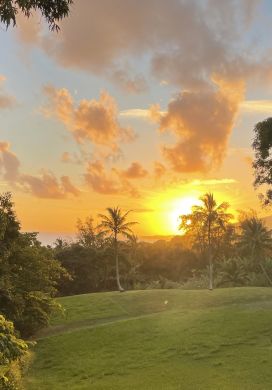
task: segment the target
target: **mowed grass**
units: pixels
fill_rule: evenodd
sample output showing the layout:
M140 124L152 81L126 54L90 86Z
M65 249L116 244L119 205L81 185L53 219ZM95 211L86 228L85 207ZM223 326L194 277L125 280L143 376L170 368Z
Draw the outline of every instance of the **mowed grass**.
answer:
M77 390L126 390L139 389L143 390L178 389L192 390L203 389L228 389L235 390L272 389L272 288L233 288L210 291L168 290L158 290L104 293L67 297L58 299L66 310L63 317L58 316L52 319L51 327L37 335L38 341L34 350L35 358L26 378L26 388L30 390L58 390L62 389Z

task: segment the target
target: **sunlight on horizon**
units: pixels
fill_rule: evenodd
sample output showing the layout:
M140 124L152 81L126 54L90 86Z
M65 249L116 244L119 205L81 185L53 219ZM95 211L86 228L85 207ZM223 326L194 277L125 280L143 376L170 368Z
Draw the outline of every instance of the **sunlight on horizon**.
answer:
M180 191L171 191L165 194L152 198L148 204L148 206L152 206L154 210L152 218L147 218L144 223L148 226L151 234L160 235L181 235L184 233L178 229L180 223L179 216L185 214L191 213L193 206L202 204L200 198L205 192L198 190L189 190L179 196L176 194ZM228 212L234 215L233 221L237 220L237 211L231 207L232 201L224 193L211 191L213 192L218 205L225 201L229 202L230 206Z
M191 207L200 203L199 197L201 196L201 192L197 191L189 191L185 194L177 196L177 191L171 191L167 193L154 198L150 202L149 207L151 204L155 211L154 216L151 221L148 222L150 230L155 234L170 235L180 235L183 233L178 229L179 223L179 216L183 214L187 214L191 212Z

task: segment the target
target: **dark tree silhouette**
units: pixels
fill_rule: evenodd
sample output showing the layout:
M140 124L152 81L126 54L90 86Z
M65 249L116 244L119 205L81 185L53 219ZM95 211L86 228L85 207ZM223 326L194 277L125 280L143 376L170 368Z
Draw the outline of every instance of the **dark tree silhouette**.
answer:
M255 125L254 132L254 140L252 146L255 153L255 157L253 163L254 174L255 176L254 186L257 187L264 185L271 186L272 182L272 158L271 153L272 149L272 118L267 118L266 120L259 122ZM268 188L265 193L261 195L261 199L264 205L271 204L272 200L272 190Z
M124 291L120 283L119 265L118 252L118 238L119 234L129 237L133 233L131 227L138 222L126 222L128 214L132 211L128 211L123 214L119 206L114 208L106 208L108 215L98 214L101 219L101 223L98 227L103 230L104 234L109 234L113 239L116 267L116 276L117 286L120 291Z
M45 19L49 26L50 30L59 30L58 22L69 14L70 7L74 0L0 0L0 21L8 28L12 24L14 27L16 24L16 19L18 12L22 12L26 17L30 17L32 12L38 10L42 13L41 14Z
M207 193L200 198L202 205L193 206L191 214L180 216L181 222L179 228L184 230L186 232L190 232L194 234L198 245L201 249L202 253L206 254L208 258L209 272L209 289L213 290L213 264L214 248L217 240L221 233L224 232L229 221L233 216L227 212L229 205L226 201L218 205L212 193Z

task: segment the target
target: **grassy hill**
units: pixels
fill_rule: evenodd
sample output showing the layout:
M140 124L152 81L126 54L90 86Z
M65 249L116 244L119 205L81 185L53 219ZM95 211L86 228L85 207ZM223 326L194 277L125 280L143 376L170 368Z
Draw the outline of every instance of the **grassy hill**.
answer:
M59 300L66 310L64 317L53 318L51 327L37 335L38 341L34 349L35 359L26 379L26 388L30 390L58 390L62 389L77 390L131 390L135 389L148 390L173 390L223 389L240 390L271 389L272 383L272 289L264 288L232 288L212 291L158 290L127 292L123 294L115 292L66 297Z

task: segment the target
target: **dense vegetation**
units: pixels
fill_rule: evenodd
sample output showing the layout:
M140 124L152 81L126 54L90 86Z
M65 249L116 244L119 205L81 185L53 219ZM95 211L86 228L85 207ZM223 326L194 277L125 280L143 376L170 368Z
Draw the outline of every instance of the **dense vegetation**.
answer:
M60 295L70 295L83 293L113 290L122 286L126 289L193 287L210 288L221 286L268 286L272 284L272 243L271 232L254 212L241 214L239 223L231 223L232 216L228 211L228 204L224 202L218 206L212 194L207 194L202 197L202 205L193 207L191 214L182 216L180 227L185 235L174 237L170 240L160 240L152 243L139 241L137 237L130 232L126 232L124 240L118 242L118 269L116 275L116 243L114 234L101 230L101 224L95 227L92 219L88 218L85 222L79 221L77 239L71 243L58 239L53 249L54 256L69 273L72 278L62 280L58 287Z
M253 164L254 173L255 177L254 186L258 188L260 187L264 187L265 192L259 195L261 198L264 205L269 205L272 201L272 192L271 188L272 180L272 159L271 155L272 139L272 118L270 117L256 124L254 130L254 138L252 146L255 154Z
M56 286L61 277L66 277L66 272L53 257L52 249L43 247L36 237L36 233L21 233L20 224L16 216L10 194L6 193L0 196L0 217L1 221L0 236L0 323L0 382L3 389L12 389L15 374L12 370L15 366L21 356L25 355L27 347L17 336L28 337L42 327L47 326L52 313L59 305L51 298L57 293Z

